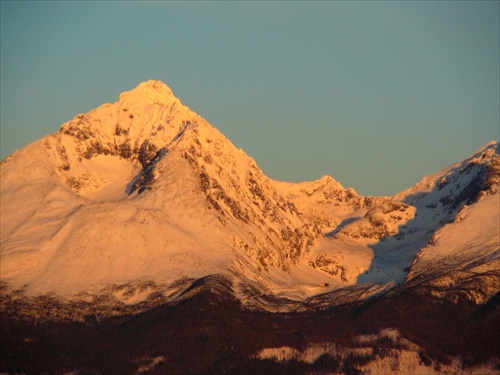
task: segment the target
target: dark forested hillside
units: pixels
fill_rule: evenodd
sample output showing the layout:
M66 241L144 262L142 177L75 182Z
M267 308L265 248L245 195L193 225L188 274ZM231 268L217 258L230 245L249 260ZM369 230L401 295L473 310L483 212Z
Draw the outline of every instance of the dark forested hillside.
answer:
M100 321L88 318L85 323L66 320L56 321L24 318L20 319L14 314L2 316L1 325L1 356L0 371L9 373L48 374L73 372L80 373L124 374L145 373L151 374L218 373L282 373L291 374L335 372L358 374L362 366L394 355L401 350L412 350L407 341L381 336L369 341L359 341L361 335L377 335L386 328L398 329L402 337L419 346L418 353L421 364L436 370L451 363L452 358L462 358L462 367L469 368L500 357L500 300L498 294L481 307L465 300L457 303L429 297L411 290L398 292L359 304L349 304L323 310L309 308L302 312L275 313L243 309L239 301L223 291L226 287L222 282L214 289L214 280L197 285L193 295L181 302L164 304L138 314L111 317ZM256 356L260 351L267 348L289 347L302 351L312 343L333 343L339 348L371 348L366 354L339 352L335 355L324 353L311 363L292 358L281 362Z

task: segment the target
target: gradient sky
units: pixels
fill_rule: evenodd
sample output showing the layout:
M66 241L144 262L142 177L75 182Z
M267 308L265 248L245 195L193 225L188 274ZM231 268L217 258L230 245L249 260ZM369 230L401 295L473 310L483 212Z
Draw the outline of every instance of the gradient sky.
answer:
M255 159L262 170L271 178L295 182L317 179L327 174L364 195L391 195L412 185L424 177L468 156L489 141L500 138L499 27L500 10L498 1L342 2L11 2L1 1L1 158L32 141L57 130L62 123L107 102L115 102L121 92L130 90L149 78L164 81L183 103L202 116Z

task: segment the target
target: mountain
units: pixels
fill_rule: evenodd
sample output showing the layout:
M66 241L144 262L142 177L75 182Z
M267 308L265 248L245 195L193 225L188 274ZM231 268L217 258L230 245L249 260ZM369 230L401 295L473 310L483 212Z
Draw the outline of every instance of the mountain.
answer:
M10 339L1 363L4 371L21 362L23 350L50 368L38 346L26 343L44 339L56 348L61 331L75 332L87 327L85 346L101 339L103 352L117 345L133 350L123 338L103 339L94 325L150 337L160 326L171 335L177 335L164 320L167 315L180 324L180 332L190 335L186 318L195 315L206 342L224 336L222 353L210 353L205 365L175 368L164 354L149 358L146 372L168 367L173 372L220 371L221 355L236 346L239 354L223 366L242 374L241 362L258 372L259 365L282 370L278 358L292 360L306 372L315 368L338 371L390 369L384 359L407 355L398 365L410 372L443 365L454 371L468 358L470 371L486 371L499 362L498 346L490 345L491 353L467 354L471 347L454 342L447 351L430 345L421 332L441 332L431 320L419 331L401 315L411 309L425 320L429 313L415 308L412 301L422 301L436 317L458 307L455 319L481 315L485 331L498 323L498 294L500 290L500 192L500 145L491 141L467 159L446 168L393 197L364 197L327 176L316 181L293 184L266 178L253 160L205 120L182 104L162 81L148 81L120 95L116 103L103 105L62 124L59 130L13 153L1 163L1 248L2 312L8 319L2 330ZM245 329L239 322L254 322L257 316L263 322L244 334L256 342L243 347L236 337ZM329 336L304 322L311 317L342 336ZM387 306L399 306L391 326L373 317L387 314ZM357 329L343 332L352 323L355 315L373 335ZM284 337L285 347L260 331L265 328ZM362 340L372 351L369 357L356 351ZM218 331L222 323L234 328L235 337ZM74 363L97 362L97 353L78 359ZM483 334L483 342L495 342L499 335ZM41 331L36 324L66 327ZM388 352L372 352L383 341ZM295 316L295 324L274 316ZM117 361L110 369L126 373ZM137 357L129 368L141 369ZM297 337L287 337L289 330L302 333ZM480 326L467 325L466 333ZM50 355L60 359L60 349ZM140 349L151 354L149 345ZM194 311L205 311L202 319ZM169 341L164 337L158 347ZM339 339L346 348L339 349Z
M29 293L52 293L71 295L96 287L148 280L158 283L170 283L182 278L196 278L215 273L261 274L278 284L286 282L292 267L298 269L299 279L328 281L329 277L313 270L308 273L299 269L299 259L322 234L317 225L308 222L292 203L279 194L271 181L263 175L251 158L235 147L220 133L203 119L181 104L163 83L150 81L120 96L118 103L105 105L85 115L79 115L61 126L59 131L13 154L2 164L2 200L8 203L2 206L2 263L4 280L17 287L26 285Z

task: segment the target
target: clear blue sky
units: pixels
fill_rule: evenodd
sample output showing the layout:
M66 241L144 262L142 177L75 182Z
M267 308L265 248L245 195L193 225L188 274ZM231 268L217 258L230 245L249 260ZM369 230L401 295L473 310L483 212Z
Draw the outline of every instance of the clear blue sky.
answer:
M59 128L62 123L103 103L116 101L119 94L149 79L158 79L169 85L182 102L202 116L255 159L266 174L275 179L291 181L315 180L326 174L366 195L390 195L412 185L423 177L467 156L492 139L499 140L499 1L343 2L12 2L1 1L1 157Z

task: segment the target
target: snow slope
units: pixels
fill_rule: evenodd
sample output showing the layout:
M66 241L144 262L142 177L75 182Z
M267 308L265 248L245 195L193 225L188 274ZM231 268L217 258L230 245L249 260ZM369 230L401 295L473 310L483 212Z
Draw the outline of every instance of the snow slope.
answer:
M253 159L237 148L206 121L181 103L167 86L158 81L148 81L121 95L116 103L107 104L64 123L59 130L17 151L1 163L1 278L12 290L21 288L28 294L53 293L74 298L81 293L115 293L120 286L141 283L152 283L151 293L181 280L197 279L208 275L221 274L233 280L234 291L243 301L269 294L301 301L316 295L339 295L338 291L364 285L362 296L357 292L344 294L363 298L424 274L435 275L436 265L450 264L446 271L470 264L498 272L498 224L499 146L493 141L468 159L425 178L414 187L393 197L363 197L327 176L317 181L294 184L271 180L264 175ZM145 293L126 299L135 303L148 297Z

